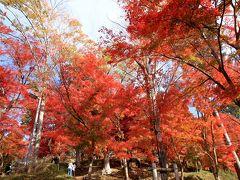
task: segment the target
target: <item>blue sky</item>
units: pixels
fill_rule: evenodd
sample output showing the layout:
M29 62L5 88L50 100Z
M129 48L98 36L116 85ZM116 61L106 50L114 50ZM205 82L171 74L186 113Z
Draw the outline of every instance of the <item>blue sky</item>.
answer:
M83 27L83 30L91 39L96 40L100 37L98 30L103 26L113 29L119 29L120 27L114 23L112 22L118 22L116 23L122 24L124 23L123 18L124 13L117 3L117 0L69 0L67 3L67 8L71 16L72 16L78 19L81 23Z

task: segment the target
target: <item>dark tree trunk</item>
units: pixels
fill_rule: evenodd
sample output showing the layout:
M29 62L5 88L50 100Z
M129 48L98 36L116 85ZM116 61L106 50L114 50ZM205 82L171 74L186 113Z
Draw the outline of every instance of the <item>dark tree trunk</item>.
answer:
M76 150L76 167L80 167L81 165L82 157L82 153L81 148L77 147Z
M165 148L163 145L161 145L159 151L159 164L161 168L167 168L167 156ZM166 180L168 179L168 175L167 172L161 172L161 180Z
M238 178L239 180L240 178L240 168L239 170L238 166L236 162L234 165Z

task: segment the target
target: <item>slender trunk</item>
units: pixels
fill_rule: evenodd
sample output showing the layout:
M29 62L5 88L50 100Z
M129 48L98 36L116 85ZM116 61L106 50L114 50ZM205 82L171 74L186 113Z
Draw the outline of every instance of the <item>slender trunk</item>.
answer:
M215 172L214 173L214 179L216 180L220 180L220 179L219 175Z
M157 105L157 101L156 97L157 93L155 89L154 83L152 79L150 81L151 86L150 93L152 109L152 119L154 126L155 134L157 143L157 147L159 162L160 167L162 168L166 168L167 164L167 158L166 153L162 140L162 135L160 127L160 115L159 110ZM167 180L168 178L167 172L162 172L161 175L161 179L163 180Z
M161 141L161 145L159 151L158 149L159 153L158 152L159 156L159 163L161 168L167 168L167 156L165 148L162 143ZM164 180L168 180L168 173L166 170L165 172L161 172L161 179Z
M31 160L34 154L34 147L36 140L36 132L37 126L39 119L40 110L42 101L42 97L38 98L38 104L36 113L35 118L34 125L32 130L32 134L30 140L28 150L28 152L26 156L26 161L25 163L27 167L28 165L28 164L30 164L29 165L28 169L28 172L31 172L32 170L32 164ZM31 164L28 163L30 162L30 163Z
M153 176L153 180L160 180L162 179L158 176L156 164L155 162L152 162L152 168Z
M217 153L215 140L215 136L213 122L211 122L211 132L212 140L213 156L213 166L214 164L213 172L215 180L220 180L219 175L218 163L217 158Z
M105 155L104 160L104 166L102 172L102 174L111 174L112 171L110 167L110 154L108 151Z
M135 61L139 66L142 70L144 75L145 84L147 96L148 97L150 110L149 110L151 117L151 122L153 126L156 138L156 147L158 154L159 161L160 167L165 168L166 168L167 164L167 158L166 151L163 145L162 138L162 136L160 126L161 122L160 121L160 116L159 109L157 105L157 99L156 99L158 91L155 77L152 75L156 73L156 64L152 64L152 63L151 59L147 58L146 59L146 64L141 64L140 62L136 61ZM162 172L161 175L162 180L167 180L168 178L167 172Z
M205 151L207 155L210 166L210 169L213 173L214 172L214 168L213 161L211 154L209 145L207 141L207 135L206 128L203 128L202 131L203 145Z
M93 155L90 160L89 168L88 173L88 179L91 180L92 171L93 167Z
M210 150L209 144L207 140L207 130L206 128L202 128L201 132L203 141L203 145L202 145L204 150L207 155L210 169L210 171L214 173L215 169L214 165L214 161L213 158L215 157L212 157ZM199 111L197 110L198 119L199 118L205 119L203 114Z
M82 156L81 158L82 154L81 150L78 146L76 149L76 167L80 167L81 166L81 162L82 158L81 160Z
M34 153L33 162L35 164L38 157L39 150L40 146L41 136L42 129L44 117L45 101L46 100L42 99L40 109L39 116L39 120L37 126L36 137L36 141L34 149Z
M181 180L184 180L184 169L182 165L181 168Z
M2 153L0 153L0 157L1 163L0 167L2 168L4 164L3 161L3 157Z
M174 163L173 166L174 171L175 175L175 179L178 180L180 180L179 175L179 173L178 168L176 163ZM183 179L183 175L182 178L180 179Z
M196 160L195 165L196 171L199 172L199 169L197 161Z
M1 159L0 170L2 173L4 165L3 159L3 156L1 152L0 154L0 161Z
M124 167L124 163L123 160L120 160L121 165L121 169L125 168Z
M93 167L94 153L95 147L95 143L94 139L92 139L91 146L92 156L91 154L89 167L88 174L88 179L91 180L92 171Z
M202 163L199 159L197 162L198 166L198 171L200 172L202 169Z
M160 167L162 168L166 168L167 164L167 158L166 151L163 144L162 140L162 136L160 126L160 116L159 111L157 105L156 94L154 86L153 85L151 91L150 89L150 93L152 108L152 119L154 126L156 139L157 143L157 147L159 162ZM168 175L167 172L162 172L161 174L161 178L162 180L166 180L168 179Z
M239 180L240 178L240 171L237 166L237 163L234 164L234 165L238 178Z
M225 141L227 146L230 146L228 147L232 146L232 143L230 138L227 132L227 130L226 130L224 125L223 122L221 122L220 127L223 129ZM232 150L232 153L236 162L236 167L238 170L239 172L240 170L240 161L238 156L235 150ZM217 111L215 109L214 114L218 119L219 120L221 121L221 119Z
M124 157L123 161L124 171L125 176L125 180L129 180L128 168L127 161Z
M183 161L183 162L182 162L179 154L177 150L176 145L174 141L174 139L175 138L171 137L171 140L175 154L177 155L178 161L180 165L181 173L181 180L185 179L183 177L183 165L184 159ZM175 168L176 167L178 166L174 164ZM179 180L179 177L176 177L176 180L178 178Z

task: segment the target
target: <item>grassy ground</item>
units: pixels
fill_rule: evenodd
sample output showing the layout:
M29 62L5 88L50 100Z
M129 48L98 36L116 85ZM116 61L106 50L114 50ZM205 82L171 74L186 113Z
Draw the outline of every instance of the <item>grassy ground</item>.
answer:
M50 163L45 163L41 165L40 164L37 168L36 166L36 171L33 173L13 173L12 175L8 176L4 176L0 177L0 179L7 180L47 180L56 179L60 180L71 179L75 179L68 176L67 175L67 168L66 170L65 166L60 166L59 171L57 165Z
M190 180L214 180L214 178L213 174L208 171L201 171L199 172L194 172L184 173L184 177L186 177L183 179ZM220 174L220 179L223 180L238 180L236 173L231 172L227 171L220 171L219 176Z
M61 180L70 179L68 180L74 179L81 180L85 177L86 177L88 169L86 167L82 169L78 172L76 177L71 177L67 176L67 164L65 163L61 163L59 169L59 171L57 165L50 163L46 163L39 165L36 169L35 173L25 174L27 173L13 173L13 175L9 176L5 176L0 177L0 179L7 180L47 180L56 179ZM112 170L112 174L107 176L100 174L102 173L102 169L100 164L93 166L93 170L92 179L99 180L120 180L124 179L124 175L122 170L118 167L113 167ZM184 173L184 179L187 180L214 180L213 174L207 171L202 171L198 172L194 172ZM134 169L134 166L130 172L129 170L129 175L132 180L138 179L151 180L151 171L149 171L147 167L140 169L135 167ZM221 170L220 175L221 180L236 180L238 179L235 173L222 171ZM172 180L175 179L174 174L170 174L170 178L168 179Z

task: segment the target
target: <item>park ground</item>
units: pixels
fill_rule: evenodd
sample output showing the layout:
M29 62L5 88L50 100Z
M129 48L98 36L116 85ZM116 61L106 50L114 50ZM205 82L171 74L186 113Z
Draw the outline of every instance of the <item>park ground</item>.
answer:
M63 162L58 165L52 163L48 163L44 162L44 163L39 164L36 168L34 173L25 173L21 172L13 171L12 175L7 176L1 175L0 179L7 180L47 180L54 179L63 180L67 179L71 180L72 179L81 180L86 179L83 177L87 177L88 170L86 166L81 168L76 171L76 176L70 178L67 174L67 163ZM97 163L95 163L93 167L93 171L92 178L94 180L124 180L124 174L120 166L112 167L112 175L102 175L102 166ZM151 170L146 167L140 168L134 167L130 170L129 175L131 180L143 179L146 180L151 180ZM213 174L208 171L203 171L198 172L184 172L184 180L214 180ZM235 173L227 171L221 171L220 176L221 180L237 180L237 177ZM169 179L171 180L175 179L173 174L169 173Z

